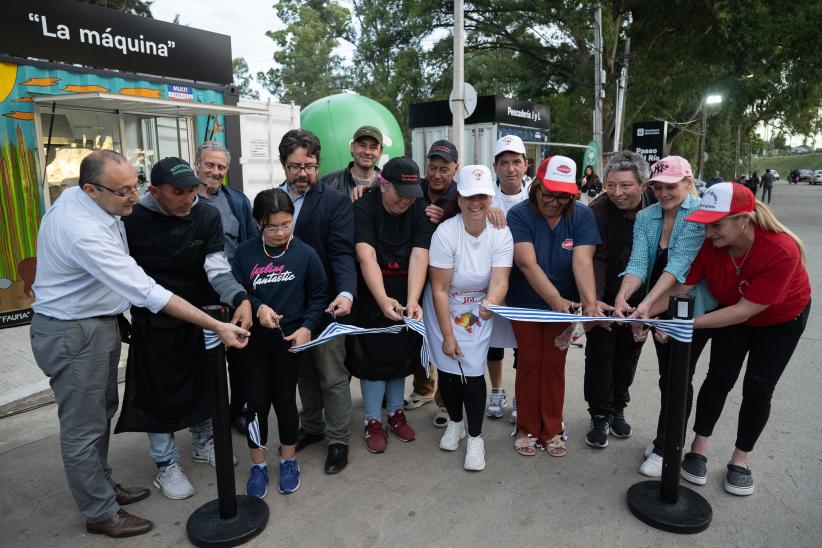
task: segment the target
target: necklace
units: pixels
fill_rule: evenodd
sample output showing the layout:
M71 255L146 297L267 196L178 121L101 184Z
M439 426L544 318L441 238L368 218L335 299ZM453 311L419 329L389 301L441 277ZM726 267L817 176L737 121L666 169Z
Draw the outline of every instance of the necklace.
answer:
M735 268L735 272L736 276L739 276L742 268L753 246L753 241L748 249L743 258L739 264L737 264L731 252L728 248L728 253L731 260Z
M261 236L263 250L265 255L269 258L273 259L277 259L281 257L286 253L293 238L293 234L289 236L289 238L282 252L275 256L269 254L266 248L266 244L264 239L265 238Z

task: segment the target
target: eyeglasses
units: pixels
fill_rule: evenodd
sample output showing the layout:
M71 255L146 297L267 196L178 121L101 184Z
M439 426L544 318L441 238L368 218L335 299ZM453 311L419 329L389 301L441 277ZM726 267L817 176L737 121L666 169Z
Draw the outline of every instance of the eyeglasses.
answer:
M572 198L569 196L564 194L560 194L560 195L543 192L541 196L542 203L552 203L556 202L562 205L568 204Z
M262 232L265 234L272 235L276 234L280 232L286 233L292 230L292 223L286 223L281 225L267 225L262 228Z
M318 167L318 164L286 164L286 167L291 175L298 175L302 171L309 175L315 173Z
M117 191L98 183L90 183L97 187L102 188L121 198L125 198L129 197L133 194L138 193L138 186L132 187L128 191L124 192Z

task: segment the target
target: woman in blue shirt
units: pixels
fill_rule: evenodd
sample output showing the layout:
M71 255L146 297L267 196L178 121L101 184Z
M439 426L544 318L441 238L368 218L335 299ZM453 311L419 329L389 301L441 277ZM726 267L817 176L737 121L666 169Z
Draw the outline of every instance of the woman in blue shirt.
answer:
M596 246L601 242L595 219L586 205L575 202L579 192L576 182L576 166L572 159L555 155L542 161L529 191L529 199L513 207L507 217L514 243L514 262L506 302L509 306L566 312L577 307L580 299L586 315L598 316L593 268L593 257ZM525 456L534 455L537 441L553 456L565 456L566 448L563 433L564 372L567 349L559 349L555 339L568 327L569 323L545 323L517 321L512 323L518 346L518 363L515 386L517 397L517 437L514 450Z
M684 218L696 210L700 203L695 187L691 167L687 160L678 156L669 156L653 164L649 181L658 202L637 213L634 229L632 253L619 291L615 299L614 315L648 318L652 304L678 283L683 283L704 240L704 228L696 223L686 223ZM665 422L666 392L664 384L669 364L670 345L655 340L660 376L661 407L656 437L645 451L645 460L639 470L645 476L660 477L662 468L662 430ZM690 414L693 390L691 381L699 355L710 337L709 330L695 331L692 344L687 399L687 414ZM694 288L695 315L700 315L716 307L716 302L703 282ZM632 312L628 301L639 290L644 297Z

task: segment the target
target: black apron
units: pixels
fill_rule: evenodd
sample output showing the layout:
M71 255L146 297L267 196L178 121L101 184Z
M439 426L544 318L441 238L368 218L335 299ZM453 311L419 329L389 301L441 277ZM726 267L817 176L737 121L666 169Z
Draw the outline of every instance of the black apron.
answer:
M132 342L129 346L128 364L126 371L126 386L121 413L114 433L131 431L142 432L174 432L201 422L211 417L210 391L208 384L210 376L206 374L206 354L203 331L198 327L164 314L153 314L143 308L132 308Z
M420 365L420 351L423 337L408 329L404 329L400 334L374 334L350 336L346 337L346 358L345 365L354 377L369 380L387 380L404 377L412 373L416 367ZM378 263L382 271L384 287L388 296L395 299L403 306L407 301L407 291L408 271L412 247L410 230L395 241L391 240L383 226L384 213L377 214L377 237L376 254ZM357 326L369 328L390 326L404 323L390 320L384 316L368 288L358 267L358 297L355 303L352 323Z

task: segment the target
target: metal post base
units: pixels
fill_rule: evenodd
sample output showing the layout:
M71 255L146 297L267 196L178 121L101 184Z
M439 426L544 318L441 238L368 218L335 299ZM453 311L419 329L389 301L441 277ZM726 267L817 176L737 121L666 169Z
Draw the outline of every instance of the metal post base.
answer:
M706 530L712 521L712 510L710 504L700 495L692 490L682 486L678 486L678 501L674 504L665 503L660 498L660 481L651 480L637 483L630 487L626 497L630 511L639 519L650 526L673 533L684 534L694 534Z
M237 516L229 520L220 520L218 499L213 500L198 508L190 517L187 523L187 531L189 539L194 546L209 547L228 547L240 545L262 532L266 525L269 517L269 509L266 503L260 498L243 495L237 495Z

